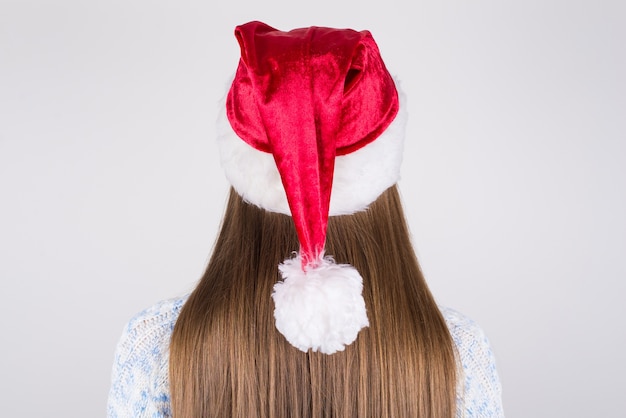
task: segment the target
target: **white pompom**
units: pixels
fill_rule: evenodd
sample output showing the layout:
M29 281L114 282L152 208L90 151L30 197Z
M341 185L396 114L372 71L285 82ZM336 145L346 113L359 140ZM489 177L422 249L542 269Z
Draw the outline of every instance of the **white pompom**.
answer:
M279 267L284 280L275 284L272 296L275 304L274 314L277 328L293 346L305 352L310 349L327 354L341 351L355 340L359 331L369 325L362 295L362 277L353 266L345 264L337 264L329 257L325 257L318 266L309 268L306 273L302 271L301 260L298 256L292 259L285 260Z

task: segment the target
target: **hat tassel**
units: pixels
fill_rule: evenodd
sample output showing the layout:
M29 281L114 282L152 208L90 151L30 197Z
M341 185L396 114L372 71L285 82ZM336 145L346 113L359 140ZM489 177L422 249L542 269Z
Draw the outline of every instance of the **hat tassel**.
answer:
M346 346L354 342L360 330L369 325L362 293L363 281L358 271L350 264L337 264L331 256L321 257L316 264L311 264L303 271L301 257L298 253L294 258L285 260L279 267L283 280L275 284L272 296L275 304L275 313L276 327L293 346L305 352L309 350L330 354L344 350Z

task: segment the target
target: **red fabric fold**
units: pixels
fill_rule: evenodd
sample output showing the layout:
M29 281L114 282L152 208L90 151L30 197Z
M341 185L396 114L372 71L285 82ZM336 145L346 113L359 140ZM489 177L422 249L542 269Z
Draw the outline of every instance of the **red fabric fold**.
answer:
M368 31L314 27L282 32L260 22L252 22L236 27L235 34L241 48L241 60L227 98L227 115L234 130L241 138L256 149L273 154L283 183L300 242L303 268L316 264L324 249L335 157L355 151L378 137L394 119L398 111L398 96L394 83L383 62L374 39Z

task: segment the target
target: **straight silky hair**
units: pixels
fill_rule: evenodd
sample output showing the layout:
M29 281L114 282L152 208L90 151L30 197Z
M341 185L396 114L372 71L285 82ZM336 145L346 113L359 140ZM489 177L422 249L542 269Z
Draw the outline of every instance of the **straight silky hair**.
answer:
M350 215L329 217L326 250L339 263L348 263L357 268L364 280L363 293L370 325L359 333L357 340L343 351L330 355L313 352L305 353L291 346L275 328L271 295L273 286L280 278L277 266L298 248L298 240L290 216L269 212L247 203L232 189L219 235L205 273L185 304L175 325L170 346L170 385L173 416L177 418L237 417L308 418L331 417L422 417L449 418L455 416L457 367L453 342L449 331L420 270L410 238L397 187L393 186L381 195L367 210Z

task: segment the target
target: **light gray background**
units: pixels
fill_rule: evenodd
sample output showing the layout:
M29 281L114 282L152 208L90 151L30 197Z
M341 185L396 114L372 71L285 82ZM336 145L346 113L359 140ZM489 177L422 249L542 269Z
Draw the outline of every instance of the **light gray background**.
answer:
M222 214L227 188L216 155L214 132L217 104L237 63L239 50L232 33L235 25L257 19L284 30L311 25L371 29L391 72L400 79L409 99L410 120L401 186L418 255L438 302L461 310L481 324L492 341L503 385L507 417L623 417L626 410L624 304L626 266L626 83L626 6L621 1L466 1L460 2L359 1L125 1L0 1L0 331L0 415L10 417L104 417L114 347L127 319L158 300L190 291L203 270Z

